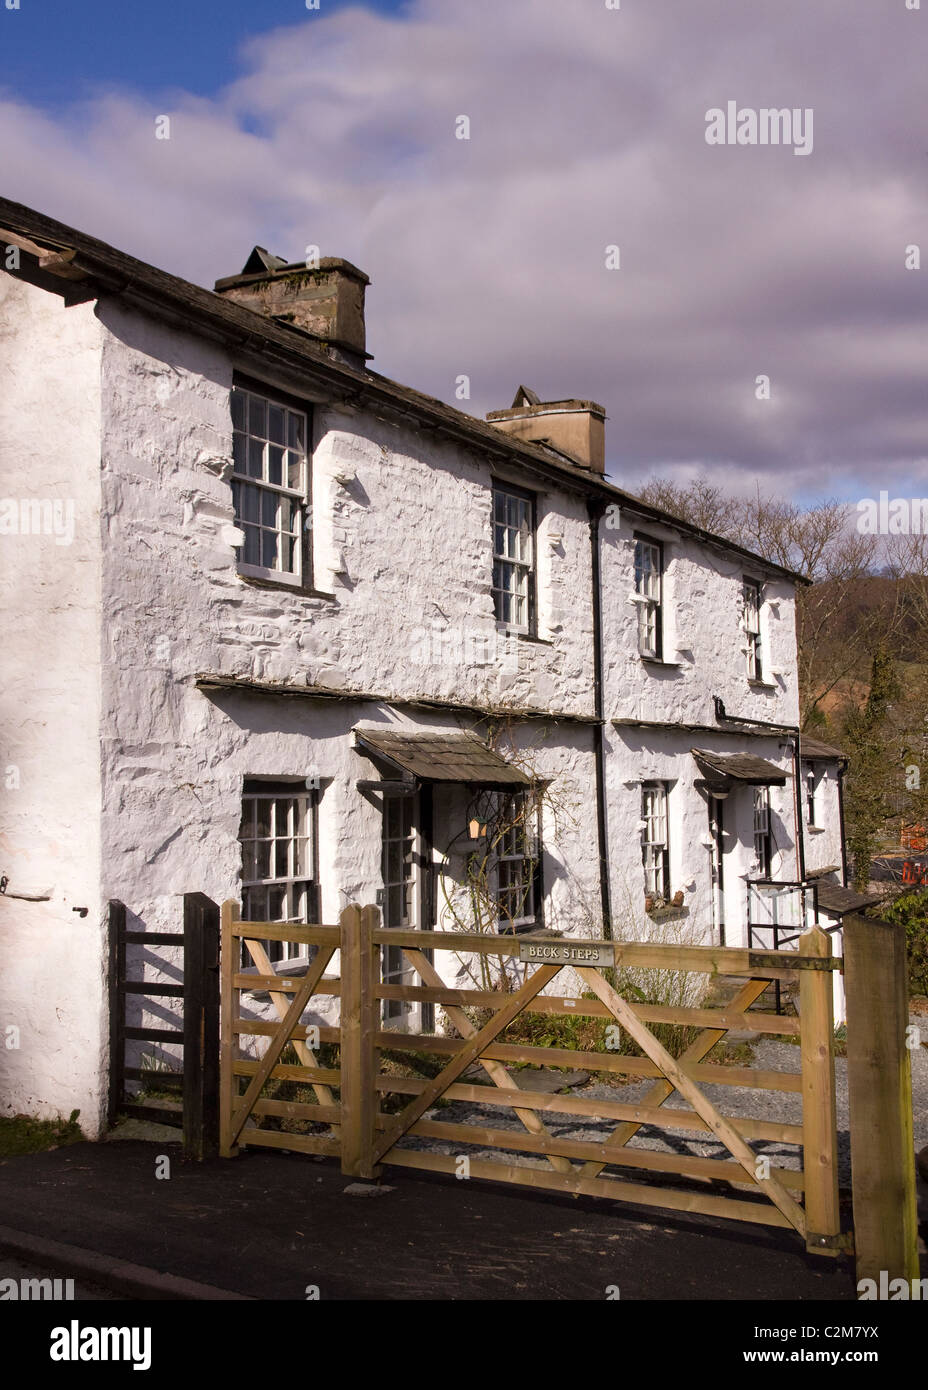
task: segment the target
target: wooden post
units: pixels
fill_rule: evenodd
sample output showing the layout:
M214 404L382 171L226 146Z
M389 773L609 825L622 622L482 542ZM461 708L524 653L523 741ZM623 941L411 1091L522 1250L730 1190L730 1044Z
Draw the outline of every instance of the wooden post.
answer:
M380 952L373 942L373 932L380 925L378 908L352 905L343 910L340 918L341 1034L340 1052L341 1072L341 1168L345 1175L371 1179L382 1171L373 1162L375 1123L378 1101L374 1086L377 1064L377 1053L374 1040L377 1029L375 984L379 979Z
M802 970L800 976L801 1066L803 1110L803 1161L805 1181L806 1247L810 1252L836 1256L841 1253L835 1238L840 1235L840 1221L837 1166L837 1124L835 1090L833 988L832 972L823 970ZM799 950L800 956L827 957L832 953L829 938L819 927L800 936Z
M854 1232L858 1280L887 1278L918 1279L918 1265L914 1145L910 1059L906 1044L908 1011L905 927L853 914L844 919L845 984L847 999L848 1068Z
M217 1155L219 1136L219 1020L220 1016L219 963L220 910L212 900L200 893L184 894L184 993L183 1128L185 1157L200 1160Z
M220 1000L220 1095L219 1118L219 1152L221 1157L235 1157L239 1150L231 1143L233 1099L235 1095L236 1079L232 1070L236 1040L233 1028L237 1013L237 992L233 988L232 981L239 964L239 938L232 935L232 926L240 920L239 904L232 900L227 900L222 905L221 916L220 975L221 979Z
M108 1107L108 1126L113 1126L125 1097L125 1051L126 907L120 900L110 900L108 917L109 945L108 980L109 994L110 1036Z

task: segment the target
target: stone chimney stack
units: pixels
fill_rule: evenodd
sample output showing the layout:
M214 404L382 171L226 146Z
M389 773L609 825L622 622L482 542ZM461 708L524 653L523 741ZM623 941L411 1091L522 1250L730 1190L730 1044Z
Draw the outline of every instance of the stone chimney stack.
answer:
M593 401L573 399L542 403L535 393L520 385L510 410L489 412L485 419L504 432L527 441L546 444L569 457L572 462L599 474L605 473L604 423L605 409Z
M366 353L364 302L369 277L345 259L321 257L318 268L311 268L301 262L289 263L256 246L239 275L216 280L215 291L254 311L283 323L289 323L321 340L332 357L362 370L370 355Z

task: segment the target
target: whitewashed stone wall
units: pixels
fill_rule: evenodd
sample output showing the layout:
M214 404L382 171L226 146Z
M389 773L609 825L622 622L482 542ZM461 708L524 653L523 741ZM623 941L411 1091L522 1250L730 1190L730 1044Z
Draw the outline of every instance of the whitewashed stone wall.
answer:
M837 764L832 762L816 762L816 825L809 824L805 792L805 765L800 772L803 780L801 795L804 832L805 860L807 871L842 864L842 853L838 775Z
M355 785L374 769L352 746L356 725L386 723L419 729L469 727L469 717L390 703L423 698L569 714L579 722L513 721L514 753L552 781L544 823L546 924L587 937L601 934L593 730L594 697L589 532L584 499L548 485L538 498L538 641L518 640L515 658L487 663L460 658L496 636L491 593L491 466L487 459L427 432L328 404L314 410L314 580L321 597L248 583L234 572L229 393L235 364L221 347L128 311L116 301L64 311L58 299L3 282L23 302L10 304L18 332L45 376L25 373L2 406L23 460L17 487L38 471L51 487L59 466L89 519L82 540L48 570L55 649L31 683L28 639L12 635L19 681L12 698L14 738L40 751L43 789L20 801L16 834L42 870L53 850L33 847L43 833L59 847L69 892L87 900L88 918L51 922L51 906L16 907L16 964L0 983L0 1003L39 996L40 949L55 939L54 989L85 1047L70 1048L65 1096L83 1095L98 1124L103 1101L105 913L109 898L125 901L133 927L180 931L182 893L198 890L217 900L240 894L239 819L244 778L320 775L319 856L323 920L333 922L348 901L374 902L381 885L381 812ZM713 694L734 714L791 724L797 719L792 593L788 583L767 583L763 622L774 691L748 687L740 622L742 562L697 544L668 527L642 526L666 544L667 667L644 666L637 654L631 519L623 514L619 528L602 528L606 717L713 724ZM639 783L646 776L674 782L671 879L686 893L688 939L703 939L711 919L705 801L693 785L692 745L744 751L738 736L607 728L611 892L615 927L623 936L657 935L643 912ZM326 699L198 690L197 672L329 688L345 696ZM729 878L751 871L750 791L728 801ZM772 791L778 872L793 877L791 788ZM34 618L36 585L46 583L36 550L28 584L17 567L13 613ZM175 952L138 952L132 969L150 979L179 979ZM750 749L792 770L778 739L750 740ZM164 1026L174 1010L152 1003L129 1021ZM38 1004L33 1036L48 1041L51 1000ZM13 1104L27 1106L28 1076L21 1062ZM436 817L436 850L458 831ZM48 433L69 439L66 454L47 447ZM43 1081L39 1103L53 1105L58 1092ZM733 908L726 925L732 943L738 919ZM510 465L500 475L528 485Z
M623 510L619 526L602 526L602 562L606 703L608 717L714 725L713 695L721 696L729 714L789 726L799 723L794 593L790 581L767 579L761 616L763 645L772 689L759 689L748 684L741 604L743 577L762 574L747 560L697 542L669 526L639 521ZM637 530L663 542L666 574L664 588L664 666L642 661L638 654L637 606L634 602L634 534Z
M192 682L197 671L436 699L592 713L592 659L588 529L583 502L550 494L539 502L540 642L519 642L515 664L466 665L455 659L455 635L496 637L491 598L490 470L487 461L382 422L317 408L314 489L315 584L335 594L331 601L248 584L234 573L230 464L230 360L213 348L104 304L103 495L110 524L104 570L103 831L109 850L104 868L104 898L120 898L149 930L180 930L181 894L197 889L218 900L239 894L238 829L243 778L320 774L327 785L318 810L322 917L331 922L349 901L373 902L381 885L381 814L354 784L375 775L371 762L352 750L351 729L359 723L389 722L417 728L465 726L468 720L448 714L416 715L380 703L201 693ZM590 729L578 724L555 732L532 720L512 729L514 745L526 749L540 774L554 778L569 812L545 829L551 917L570 930L598 911ZM170 951L153 951L135 965L150 978L177 978ZM172 1011L157 1005L137 1021L163 1024Z
M0 872L10 878L6 896L0 896L0 1111L52 1118L80 1108L80 1123L92 1136L98 1132L105 1093L106 1034L105 951L100 892L100 610L101 562L99 468L101 329L91 304L65 309L61 300L5 275L0 276L0 498L0 647L4 671L0 694ZM39 529L28 505L22 531L22 502L38 504ZM57 502L57 524L46 534L45 519ZM16 893L41 894L46 900L28 902ZM7 505L17 503L17 520Z

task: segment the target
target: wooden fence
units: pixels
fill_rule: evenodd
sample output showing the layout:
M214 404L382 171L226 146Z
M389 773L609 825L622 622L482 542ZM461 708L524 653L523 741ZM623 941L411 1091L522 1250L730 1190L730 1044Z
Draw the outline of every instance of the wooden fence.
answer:
M831 973L843 966L819 928L802 935L798 952L637 943L585 942L382 929L377 908L347 908L337 925L284 926L240 921L236 903L226 902L222 912L222 998L220 1154L231 1158L241 1145L262 1145L338 1157L345 1175L376 1179L384 1164L457 1174L461 1155L474 1148L516 1152L541 1160L537 1165L470 1157L469 1176L562 1193L581 1194L795 1230L809 1251L833 1256L853 1248L853 1233L840 1227ZM862 1136L854 1150L854 1184L868 1202L866 1261L900 1273L911 1266L915 1224L899 1239L886 1233L889 1200L914 1201L914 1163L906 1161L904 1123L906 1057L903 1036L878 1023L880 1000L872 988L848 989L868 1057L881 1076L882 1125L896 1115L890 1152L873 1126L866 1084L851 1084ZM682 971L734 977L737 991L728 1005L711 1008L668 1007L635 1002L615 991L613 967ZM505 1029L522 1014L597 1018L623 1029L644 1055L523 1045L503 1040ZM644 1099L633 1102L541 1093L520 1088L516 1062L650 1079ZM799 1072L787 1073L716 1064L704 1060L730 1029L799 1037ZM522 958L521 983L511 992L448 988L426 951ZM765 1118L762 1099L751 1117L726 1115L706 1093L706 1085L801 1095L801 1124ZM384 999L440 1005L451 1028L446 1034L412 1034L383 1029L381 1014ZM628 1146L644 1125L716 1137L728 1154L717 1159ZM846 934L850 985L879 961L897 979L899 953L865 925ZM510 1113L521 1128L455 1122L426 1115L441 1100L470 1102ZM319 948L302 978L275 974L261 943L281 939ZM799 978L798 1019L752 1009L772 982ZM617 1124L603 1140L561 1137L545 1125L545 1112ZM380 1065L383 1051L427 1054L441 1067L433 1078L396 1075ZM387 945L402 948L420 983L389 985L381 983L381 951ZM340 996L340 1026L308 1030L299 1019L318 995ZM657 1022L699 1029L695 1039L676 1060L648 1026ZM777 1166L751 1146L755 1140L800 1146L802 1170ZM267 989L277 1014L277 1021L243 1019L240 994ZM264 1094L273 1081L300 1081L312 1087L316 1103L275 1099ZM590 998L543 993L568 965L576 972ZM264 1115L317 1122L317 1133L302 1134L257 1128ZM238 1056L240 1038L266 1035L268 1047L257 1061ZM321 1067L306 1039L339 1046L338 1066ZM452 1153L402 1145L408 1137L446 1142ZM258 974L241 971L239 940L244 941ZM382 1108L384 1096L408 1098L396 1114ZM480 1066L490 1085L465 1081L464 1072ZM668 1109L664 1103L676 1092L692 1109ZM286 1046L294 1047L299 1064L279 1062ZM324 974L339 950L339 978ZM649 1174L651 1182L634 1181L636 1172ZM668 1177L690 1185L668 1187Z

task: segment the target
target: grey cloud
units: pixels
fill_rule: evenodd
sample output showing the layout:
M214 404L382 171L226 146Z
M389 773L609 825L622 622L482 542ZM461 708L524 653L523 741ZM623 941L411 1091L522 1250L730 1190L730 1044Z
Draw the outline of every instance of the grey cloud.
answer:
M924 374L928 283L928 151L922 108L928 12L850 0L783 0L775 6L745 6L742 0L624 0L620 11L553 0L473 0L464 6L423 0L398 21L353 8L263 35L247 47L248 72L212 102L184 94L172 98L173 140L154 142L152 105L129 93L102 97L56 121L9 98L0 108L6 192L204 284L237 269L255 241L296 257L309 242L354 260L372 275L368 333L378 369L450 401L458 373L472 376L474 414L505 405L521 379L546 396L582 394L606 404L612 473L631 482L650 472L700 469L740 486L758 476L772 487L804 487L810 477L868 490L925 474L928 403ZM815 149L804 159L785 148L711 147L705 143L705 111L733 99L742 105L813 108ZM922 238L925 270L904 270L904 247ZM756 402L752 383L760 372L771 376L773 400ZM621 246L622 270L605 270L605 247ZM454 140L457 115L471 118L471 141Z

